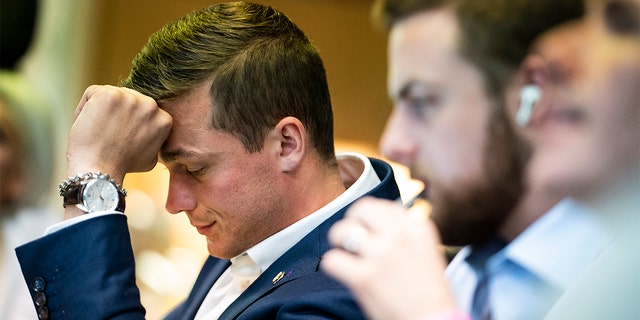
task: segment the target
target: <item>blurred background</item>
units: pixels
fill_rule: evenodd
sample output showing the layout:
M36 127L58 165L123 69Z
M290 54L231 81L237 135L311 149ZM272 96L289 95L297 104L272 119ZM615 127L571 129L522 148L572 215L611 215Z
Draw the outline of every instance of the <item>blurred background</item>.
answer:
M164 24L194 10L222 1L188 0L39 0L33 39L28 51L15 68L49 104L55 132L52 151L58 162L52 162L53 181L47 194L51 195L50 201L57 210L61 210L55 188L57 182L65 179L64 154L66 135L71 124L73 111L85 88L92 84L116 84L128 74L133 58L146 42L147 38ZM372 25L370 18L371 0L284 0L262 1L253 2L269 4L283 11L303 30L319 50L324 60L333 102L337 151L356 151L379 158L377 143L391 108L386 91L386 34ZM149 319L157 319L186 296L207 254L205 239L192 228L183 214L170 215L163 209L168 187L168 172L159 164L151 173L127 175L125 186L129 193L126 212L129 218L137 264L138 281ZM409 180L405 168L395 167L404 200L418 193L421 188L419 183ZM12 15L8 10L23 0L0 0L0 7L3 18ZM6 46L8 42L3 39L0 46Z

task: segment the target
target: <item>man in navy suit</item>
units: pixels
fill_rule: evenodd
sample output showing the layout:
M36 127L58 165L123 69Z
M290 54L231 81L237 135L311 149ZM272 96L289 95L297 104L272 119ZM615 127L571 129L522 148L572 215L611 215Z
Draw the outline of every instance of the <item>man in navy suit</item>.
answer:
M47 235L16 250L40 318L143 319L145 314L135 282L134 261L124 211L125 192L120 186L126 173L153 169L158 157L171 173L166 208L171 213L184 212L198 232L206 237L209 256L188 298L168 315L168 319L222 319L329 318L356 319L364 317L348 290L318 269L321 257L329 248L325 233L353 201L365 195L394 199L400 196L389 164L355 154L336 155L334 151L332 113L323 61L304 34L284 14L267 6L244 3L219 4L190 14L165 26L152 36L133 62L133 69L121 87L91 86L86 90L77 107L67 149L69 179L59 186L66 207L64 223L50 228Z

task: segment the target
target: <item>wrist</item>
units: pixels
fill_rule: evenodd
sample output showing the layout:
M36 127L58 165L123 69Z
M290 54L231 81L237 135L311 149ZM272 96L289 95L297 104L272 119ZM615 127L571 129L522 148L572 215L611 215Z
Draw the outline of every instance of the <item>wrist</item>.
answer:
M66 206L64 209L64 220L66 220L81 216L86 214L87 213L74 206Z
M108 173L112 179L121 185L123 181L127 170L122 170L123 167L119 165L117 161L111 157L109 157L100 153L90 153L88 154L84 153L78 156L78 153L69 153L69 150L67 153L67 176L71 177L89 172L101 172ZM105 161L102 159L110 159L109 161Z
M88 173L101 173L103 172L108 174L111 179L120 187L123 183L125 174L108 166L76 166L72 167L70 165L67 171L67 176L71 179L77 176L81 176Z

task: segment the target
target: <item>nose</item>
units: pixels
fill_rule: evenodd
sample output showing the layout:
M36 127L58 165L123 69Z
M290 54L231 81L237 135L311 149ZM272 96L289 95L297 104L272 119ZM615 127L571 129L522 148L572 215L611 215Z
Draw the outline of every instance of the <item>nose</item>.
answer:
M411 166L417 154L417 146L412 136L410 124L403 115L401 111L395 108L388 120L380 142L380 148L383 155L390 160L407 166Z
M190 178L178 173L170 173L169 188L165 207L168 212L172 214L176 214L185 211L190 211L195 209L197 203L194 192L190 185L189 180Z

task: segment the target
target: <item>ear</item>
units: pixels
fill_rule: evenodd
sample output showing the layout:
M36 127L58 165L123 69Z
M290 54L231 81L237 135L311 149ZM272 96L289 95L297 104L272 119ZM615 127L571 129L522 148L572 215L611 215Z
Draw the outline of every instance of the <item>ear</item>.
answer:
M543 57L535 53L531 53L523 62L514 80L515 86L518 92L517 99L517 107L514 118L517 124L522 127L526 127L535 123L545 112L549 105L550 88L548 78L547 66Z
M290 116L281 119L275 127L274 132L276 143L276 148L279 158L280 167L283 172L288 172L296 170L301 163L306 151L306 131L304 126L299 119Z

